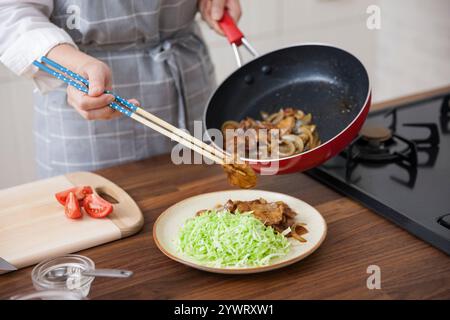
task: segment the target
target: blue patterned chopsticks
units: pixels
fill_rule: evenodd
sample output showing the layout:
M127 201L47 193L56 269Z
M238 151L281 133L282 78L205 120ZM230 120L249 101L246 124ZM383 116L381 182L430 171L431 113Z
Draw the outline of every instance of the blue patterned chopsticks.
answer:
M41 70L53 76L58 79L63 81L67 84L87 94L88 94L89 81L80 75L62 66L50 59L46 57L42 57L40 62L36 60L32 63ZM129 117L138 109L138 107L119 96L109 91L104 92L108 94L111 94L115 97L116 101L122 104L128 108L125 108L117 103L113 101L109 106L114 109ZM56 69L62 72L59 72L54 69ZM69 77L65 76L64 74L68 75ZM48 67L51 66L52 68Z
M131 103L110 91L105 91L105 93L115 96L115 101L109 104L110 107L135 120L145 125L195 151L201 154L217 163L223 164L225 159L225 155L222 150L216 149L200 140L166 122L143 109ZM33 64L41 70L75 88L87 94L88 95L89 81L80 75L60 65L47 57L43 56L40 61L35 60Z

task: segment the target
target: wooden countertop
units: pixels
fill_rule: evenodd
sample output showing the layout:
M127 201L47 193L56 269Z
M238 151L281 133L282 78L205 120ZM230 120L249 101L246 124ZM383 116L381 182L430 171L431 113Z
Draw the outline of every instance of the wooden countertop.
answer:
M333 191L304 174L294 174L281 176L261 177L258 188L283 193L297 197L316 207L323 215L328 225L328 234L326 240L318 250L306 259L286 268L266 273L240 276L212 274L192 269L169 259L158 250L152 238L152 226L159 214L173 204L188 197L207 192L230 189L220 167L203 165L177 166L172 164L168 154L146 160L107 169L97 172L124 188L137 202L145 215L145 225L140 233L131 237L79 252L93 259L99 268L124 268L136 272L131 279L95 279L89 297L93 299L450 299L450 260L448 256L415 237L361 205ZM0 276L0 298L5 299L13 295L33 290L30 276L32 267ZM378 265L381 269L381 290L369 290L366 286L368 265ZM373 108L388 107L390 103L383 103ZM410 101L406 98L395 103Z

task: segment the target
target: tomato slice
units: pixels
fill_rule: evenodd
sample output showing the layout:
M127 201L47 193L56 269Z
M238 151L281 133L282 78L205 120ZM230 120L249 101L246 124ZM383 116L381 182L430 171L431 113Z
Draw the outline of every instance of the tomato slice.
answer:
M96 218L101 218L105 217L110 214L113 210L113 208L112 204L95 194L89 194L84 198L83 202L83 206L85 210L91 217Z
M67 198L65 205L65 213L68 218L74 219L78 219L82 217L82 215L79 202L73 192L70 192Z
M60 204L64 206L66 203L67 198L70 192L71 193L72 192L78 200L82 200L84 199L86 195L94 193L91 187L89 186L79 186L81 187L76 187L65 190L55 194L55 196L57 200Z

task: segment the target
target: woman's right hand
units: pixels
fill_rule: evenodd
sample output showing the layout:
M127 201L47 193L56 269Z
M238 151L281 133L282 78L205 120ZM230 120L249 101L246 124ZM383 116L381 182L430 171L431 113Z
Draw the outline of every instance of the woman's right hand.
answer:
M63 44L54 48L49 52L48 57L69 68L89 80L89 92L86 94L71 86L67 86L67 98L68 104L72 106L82 117L88 120L109 120L120 116L122 114L108 106L114 100L114 96L110 94L105 94L104 91L112 89L112 78L110 68L103 62L79 51L71 45ZM140 104L133 99L129 101L135 104Z
M111 90L111 71L106 64L92 57L74 71L89 80L89 93L86 94L71 86L67 86L67 101L69 105L73 106L82 117L88 120L108 120L120 116L120 112L116 111L108 106L108 105L115 100L113 95L104 93L105 90Z

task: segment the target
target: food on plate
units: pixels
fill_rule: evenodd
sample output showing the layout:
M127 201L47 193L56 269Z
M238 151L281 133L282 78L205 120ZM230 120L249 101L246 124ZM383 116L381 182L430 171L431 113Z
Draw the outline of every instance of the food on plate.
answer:
M94 193L93 189L89 186L78 186L56 193L55 197L59 203L65 207L65 213L68 218L74 219L78 219L82 217L82 207L92 218L103 218L110 214L113 210L113 205L109 202L98 195Z
M68 196L66 197L65 210L65 214L68 218L73 219L78 219L82 217L82 215L79 202L77 198L76 197L74 192L69 192Z
M216 206L216 210L226 210L232 213L237 212L251 212L253 215L267 226L271 226L278 232L283 234L288 237L292 237L302 242L307 242L302 236L308 232L304 224L295 222L296 213L285 203L281 201L269 202L262 198L249 201L229 200L223 205ZM196 215L201 215L203 211L199 211Z
M304 152L312 149L321 144L317 130L317 126L312 122L312 113L305 114L302 110L291 108L282 108L278 112L270 114L266 112L261 112L261 120L256 120L250 117L245 118L239 122L235 121L227 121L223 124L221 129L224 137L224 144L227 150L232 150L236 153L240 153L244 152L246 157L262 159L286 157ZM277 132L277 135L273 135L269 132Z
M83 207L87 214L94 218L103 218L110 214L113 210L113 208L112 204L95 194L89 194L84 198L83 203Z
M296 213L285 203L281 201L271 202L261 198L250 201L237 201L229 200L223 205L218 205L212 210L207 209L198 211L195 217L187 220L179 232L178 250L200 262L217 267L247 267L268 265L273 258L288 254L291 243L287 239L291 237L301 242L307 242L303 235L307 233L306 225L295 221Z
M234 186L241 187L239 188L247 189L255 187L257 183L257 176L253 169L249 165L245 163L239 164L241 163L231 163L229 164L223 164L223 168L227 175L229 183Z
M93 192L92 188L89 186L80 186L72 188L56 193L55 196L57 200L61 205L65 205L67 197L71 191L72 192L73 192L76 197L79 201L84 199L84 197L88 194L92 194Z
M283 256L289 252L290 244L286 237L276 231L271 227L266 226L258 219L250 213L231 212L224 210L220 211L214 210L208 210L197 216L187 220L181 229L179 235L178 249L185 254L202 263L217 267L247 267L268 265L273 258Z

